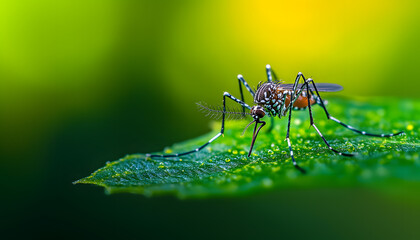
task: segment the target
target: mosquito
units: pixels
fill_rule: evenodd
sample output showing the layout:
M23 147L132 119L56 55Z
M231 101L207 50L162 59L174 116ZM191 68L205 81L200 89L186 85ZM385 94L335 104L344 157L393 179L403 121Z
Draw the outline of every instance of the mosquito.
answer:
M331 120L350 130L359 134L376 137L391 137L403 134L403 130L397 133L385 134L375 134L359 130L349 125L342 122L327 112L326 103L321 97L319 92L337 92L344 88L338 84L326 83L315 83L312 78L305 78L303 74L299 72L293 84L286 84L278 80L270 65L266 65L267 81L258 84L257 89L254 91L245 80L242 75L237 75L241 99L236 98L228 92L223 92L223 106L217 109L204 106L200 103L201 108L212 113L218 113L222 115L221 131L203 145L193 150L180 153L163 155L155 154L147 154L146 156L151 158L158 157L162 158L177 157L194 153L201 150L221 136L224 133L226 116L230 114L241 114L244 116L249 115L254 119L245 127L244 132L251 125L255 123L254 127L252 140L248 154L248 158L251 155L256 139L260 131L267 123L261 119L266 116L270 118L272 122L275 117L288 117L288 121L286 138L290 154L294 167L303 173L306 171L298 165L295 159L290 138L290 128L293 110L304 110L308 109L310 120L310 124L316 131L328 148L339 155L351 157L356 154L341 152L332 148L314 122L313 118L312 109L312 105L320 105L324 111L328 120ZM227 97L242 107L242 112L233 111L227 111L226 102ZM251 106L245 103L242 85L244 85L248 92L253 96L255 106ZM247 108L250 112L245 112ZM299 83L302 79L303 83ZM270 131L273 125L271 124Z

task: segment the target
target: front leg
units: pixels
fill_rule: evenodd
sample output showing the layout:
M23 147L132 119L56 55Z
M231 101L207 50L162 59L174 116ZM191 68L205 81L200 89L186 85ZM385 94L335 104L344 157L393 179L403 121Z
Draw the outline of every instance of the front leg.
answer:
M246 102L244 101L244 97L242 87L242 83L245 86L248 91L252 96L254 99L255 94L254 92L245 80L242 75L239 74L237 77L238 79L239 88L242 102ZM246 107L242 106L243 112L244 115L245 113L245 108Z
M236 102L242 106L248 109L251 109L251 107L240 100L234 97L230 94L228 92L224 92L223 97L223 107L222 124L220 132L217 134L207 142L204 144L192 150L180 153L161 155L163 154L146 154L146 157L157 158L161 158L178 157L186 155L197 152L201 150L208 145L221 136L224 132L225 121L226 105L226 97L227 97Z

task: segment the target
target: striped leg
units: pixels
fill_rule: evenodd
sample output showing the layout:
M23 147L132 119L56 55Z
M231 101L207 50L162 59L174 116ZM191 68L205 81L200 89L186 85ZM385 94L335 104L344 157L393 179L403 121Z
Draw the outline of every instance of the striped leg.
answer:
M237 77L238 78L239 88L241 96L242 103L243 102L245 102L242 88L242 83L246 88L251 94L253 98L255 95L254 91L251 88L245 80L242 75L239 74ZM243 106L242 105L243 113L245 113L245 107Z
M299 166L298 165L295 160L292 149L289 136L290 134L290 127L292 112L292 107L289 107L289 115L287 132L286 139L287 140L290 154L294 167L303 173L306 173L306 171ZM299 72L296 78L293 88L293 92L295 92L296 88L301 76L302 76L302 73ZM293 100L294 94L291 94L291 101L289 102L293 103Z
M404 132L405 131L401 131L397 133L385 134L375 134L364 131L359 131L361 130L356 129L353 127L342 122L334 117L330 115L329 118L329 119L334 121L347 128L357 133L364 135L378 137L391 137L403 134Z
M206 143L199 147L193 150L185 152L173 154L164 155L158 154L146 154L146 157L159 157L163 158L172 157L177 157L190 154L201 150L219 137L224 133L225 116L226 108L226 97L227 97L244 107L248 109L251 109L251 107L242 101L234 97L230 94L228 92L224 92L223 97L223 107L222 124L220 132L217 134Z
M308 85L310 81L312 84L318 97L320 104L324 110L326 114L326 117L330 120L332 120L338 123L348 129L360 134L369 136L380 137L391 137L403 134L404 132L405 131L401 131L397 133L385 134L375 134L364 131L359 130L353 127L342 122L329 114L325 106L324 102L321 97L316 87L316 85L312 79L310 77L308 80Z
M254 91L252 89L245 80L242 75L239 74L237 77L238 78L239 88L240 86L241 97L243 97L241 83L242 83L251 94L254 98L255 94Z
M273 80L273 76L274 78L274 80L278 80L278 79L274 71L272 70L270 65L268 63L266 66L267 80L270 82L274 81Z
M267 78L268 82L272 82L273 78L272 80L272 74L271 67L268 63L266 66L266 68Z
M304 93L303 91L304 87L303 89L304 86L301 86L301 87L297 93L295 92L297 91L284 91L283 94L282 104L278 106L277 110L280 111L281 116L285 116L287 113L288 108L292 107L297 99L298 99L300 95ZM288 95L293 95L293 99L292 103L287 106L285 103ZM298 110L294 108L293 108L293 110Z
M328 147L330 150L340 155L347 156L354 156L354 154L340 152L331 147L327 140L324 137L320 131L315 124L313 118L313 116L311 108L310 98L308 97L308 107L310 119L310 125L315 128L315 129L324 142ZM309 88L309 82L313 82L312 79L309 78L307 82L304 77L303 75L302 77L305 81L304 86L306 86L306 92L307 96L310 96L309 93L310 89Z

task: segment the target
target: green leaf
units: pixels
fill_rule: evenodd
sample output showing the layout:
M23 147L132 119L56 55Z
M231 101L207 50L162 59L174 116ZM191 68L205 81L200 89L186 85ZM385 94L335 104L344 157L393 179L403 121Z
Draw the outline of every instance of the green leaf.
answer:
M143 194L149 196L159 194L173 194L181 198L192 197L225 196L233 196L271 189L298 188L351 187L364 187L399 192L403 189L409 193L417 192L420 186L419 134L420 118L420 100L403 100L384 98L368 99L349 99L332 98L327 108L331 114L342 121L362 130L375 133L389 133L404 130L407 134L390 138L367 137L357 134L332 121L327 120L321 107L315 105L313 109L315 122L320 130L333 147L343 152L358 153L355 157L340 156L329 150L313 128L309 128L309 116L307 111L293 111L291 139L296 159L302 168L307 169L307 174L302 174L293 167L285 140L287 119L276 119L273 131L269 133L263 128L256 142L255 148L251 157L247 157L253 131L249 130L241 137L243 129L249 121L235 121L227 123L225 134L202 151L179 158L157 159L146 158L144 154L133 154L106 165L89 176L74 183L94 184L105 187L107 193L118 193L125 192ZM168 148L162 153L189 151L206 142L220 131L220 123L213 123L213 132Z

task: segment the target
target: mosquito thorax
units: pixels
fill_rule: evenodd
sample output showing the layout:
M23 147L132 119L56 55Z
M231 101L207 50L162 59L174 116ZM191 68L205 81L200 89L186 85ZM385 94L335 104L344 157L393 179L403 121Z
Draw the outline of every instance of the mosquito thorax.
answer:
M265 115L264 107L256 105L258 106L253 106L250 111L253 118L255 119L259 119L264 117Z

